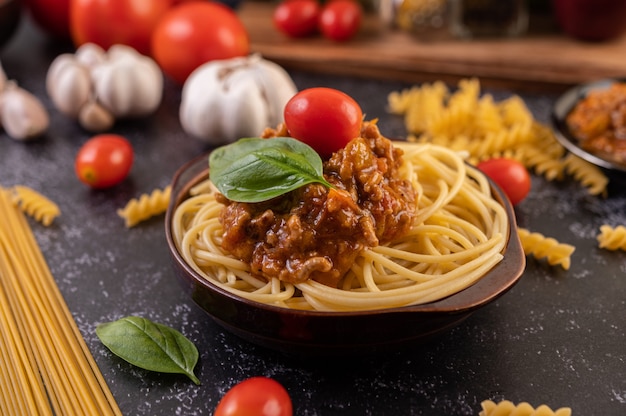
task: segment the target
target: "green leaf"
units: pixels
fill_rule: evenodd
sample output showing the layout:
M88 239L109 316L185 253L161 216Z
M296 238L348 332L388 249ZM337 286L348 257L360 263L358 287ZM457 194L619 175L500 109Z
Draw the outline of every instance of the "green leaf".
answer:
M193 370L198 360L198 351L194 344L179 332L167 326L152 322L142 317L129 316L115 321L98 325L96 329L96 333L102 343L116 355L137 367L152 371L167 373L185 374L195 383L199 385L201 381L194 375Z
M209 157L210 179L220 192L228 199L239 202L261 202L284 194L310 183L321 183L329 187L333 187L323 178L323 165L320 156L309 145L287 136L267 139L255 138L244 138L225 146L220 147L214 150Z

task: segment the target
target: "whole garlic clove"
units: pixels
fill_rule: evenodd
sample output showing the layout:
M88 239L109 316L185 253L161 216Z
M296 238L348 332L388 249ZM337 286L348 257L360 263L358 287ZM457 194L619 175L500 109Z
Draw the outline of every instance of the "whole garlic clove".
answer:
M86 130L94 133L107 131L114 125L115 119L112 113L95 101L90 101L83 106L78 116L79 124Z
M155 111L162 99L163 85L163 75L157 64L150 58L142 55L130 47L122 45L114 45L108 50L108 60L93 68L91 73L94 91L98 101L118 118L135 117L147 115Z
M40 136L46 131L49 125L49 116L42 104L33 94L19 87L14 83L9 81L6 86L0 97L0 123L8 135L17 140L29 140Z
M105 61L107 53L103 48L96 44L92 43L86 43L78 47L74 55L76 59L80 64L88 69L91 69Z
M58 110L63 113L73 118L77 117L81 109L88 101L91 95L91 80L88 70L72 54L62 54L55 59L49 68L46 78L46 87L48 94Z

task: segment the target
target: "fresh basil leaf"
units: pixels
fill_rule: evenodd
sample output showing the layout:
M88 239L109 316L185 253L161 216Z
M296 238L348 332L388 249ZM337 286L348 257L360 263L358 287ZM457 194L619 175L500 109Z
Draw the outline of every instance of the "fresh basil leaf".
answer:
M96 333L102 343L116 355L135 366L152 371L167 373L185 374L195 383L199 385L201 381L192 373L199 356L198 351L194 344L179 332L167 326L152 322L142 317L129 316L115 321L98 325L96 329Z
M267 138L244 138L228 145L217 148L211 154L209 158L209 167L210 179L220 192L228 199L238 202L261 202L284 194L310 183L321 183L329 187L333 187L323 178L323 165L320 156L308 145L295 139L287 137Z

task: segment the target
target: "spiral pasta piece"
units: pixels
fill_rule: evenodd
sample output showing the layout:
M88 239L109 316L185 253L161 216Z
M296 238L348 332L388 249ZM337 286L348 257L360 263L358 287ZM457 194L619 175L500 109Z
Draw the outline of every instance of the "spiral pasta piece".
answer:
M124 208L117 211L118 215L124 219L126 227L132 227L152 217L163 213L166 211L169 204L171 193L171 186L168 186L163 189L154 189L151 194L145 193L138 198L134 198L129 201Z
M516 405L510 401L506 400L496 403L490 400L486 400L481 403L482 410L479 414L479 416L571 416L571 409L566 407L558 409L554 411L546 405L541 405L535 408L526 402L522 402Z
M606 188L608 184L608 179L598 167L572 154L568 154L564 160L566 171L587 188L590 194L595 195L606 194Z
M600 226L600 231L601 233L597 236L597 240L600 248L604 248L610 250L622 250L626 251L626 226L620 225L614 228L607 224Z
M563 269L568 270L571 263L571 256L575 249L573 245L562 243L553 238L549 237L537 232L532 232L523 228L518 228L518 233L524 251L526 255L532 255L538 259L545 258L549 264L553 266L560 265Z
M602 171L584 161L565 156L566 150L556 139L551 128L535 120L532 114L522 99L515 95L497 102L488 93L481 96L480 83L476 78L460 80L456 91L452 93L440 82L411 87L400 92L392 92L388 98L390 112L403 115L408 134L408 140L423 143L430 143L446 147L453 150L466 152L468 162L474 164L487 159L503 157L517 160L529 169L549 180L562 180L568 172L594 195L605 194L608 180Z
M13 202L25 213L44 225L49 226L56 217L60 215L60 209L57 204L33 189L25 186L17 185L12 188Z

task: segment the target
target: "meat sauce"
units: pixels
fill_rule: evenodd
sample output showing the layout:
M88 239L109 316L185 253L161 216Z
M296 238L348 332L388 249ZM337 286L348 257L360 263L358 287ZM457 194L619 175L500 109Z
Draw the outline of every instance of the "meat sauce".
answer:
M360 137L353 140L324 163L324 177L336 188L330 189L320 184L310 184L271 200L258 203L233 202L220 195L218 200L225 205L220 218L224 230L222 247L236 257L250 264L252 275L266 279L276 277L283 281L297 283L311 279L335 288L362 249L390 242L409 231L416 213L416 194L411 183L400 177L399 170L402 164L402 151L393 147L391 141L382 137L375 123L364 123ZM283 126L276 130L267 128L263 137L288 136Z
M614 83L611 87L605 90L592 91L584 99L580 101L568 115L566 119L567 126L572 134L579 142L581 147L590 152L626 165L626 83Z

